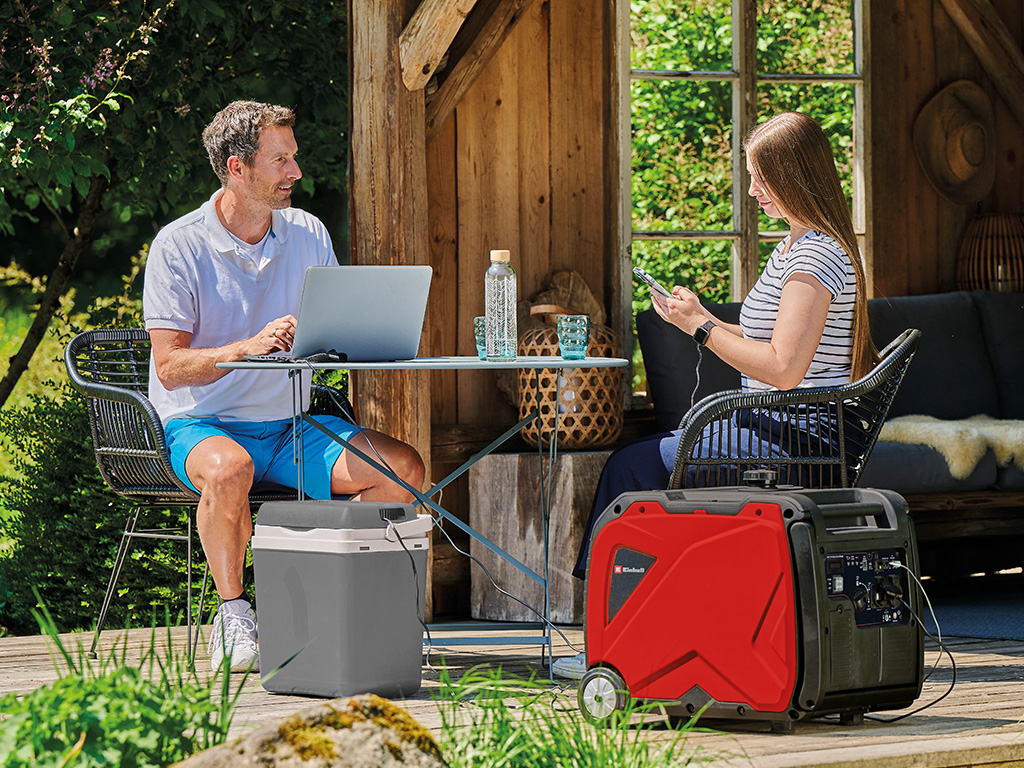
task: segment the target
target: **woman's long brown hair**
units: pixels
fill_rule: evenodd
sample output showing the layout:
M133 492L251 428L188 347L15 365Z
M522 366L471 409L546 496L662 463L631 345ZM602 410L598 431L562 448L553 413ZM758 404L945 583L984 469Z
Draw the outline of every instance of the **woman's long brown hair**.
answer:
M871 340L867 309L866 278L849 208L843 193L828 138L815 120L802 113L788 112L779 114L753 128L743 145L751 166L776 203L795 220L827 235L840 244L848 256L855 274L856 286L852 372L852 380L862 377L878 362L878 354Z

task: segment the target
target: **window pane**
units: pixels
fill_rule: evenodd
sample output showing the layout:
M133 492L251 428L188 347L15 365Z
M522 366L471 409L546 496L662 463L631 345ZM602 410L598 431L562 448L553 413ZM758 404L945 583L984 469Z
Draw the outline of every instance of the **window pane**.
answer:
M771 255L775 248L782 238L774 239L760 241L758 246L759 256L759 262L758 275L762 273ZM786 229L786 222L783 220L778 220L772 230Z
M729 301L731 256L731 243L727 241L644 241L634 240L632 244L633 264L644 268L670 290L674 285L683 285L694 291L702 300L719 303ZM634 374L633 383L634 391L646 391L646 376L640 348L635 336L634 326L633 354ZM642 283L634 278L632 308L634 317L639 312L651 308L650 290Z
M683 4L676 0L634 0L631 4L631 66L636 69L717 71L731 70L731 0L692 0Z
M727 241L650 241L634 240L632 244L633 265L642 267L669 289L676 285L686 286L703 299L715 302L729 301L731 256L731 243ZM633 314L651 307L650 290L640 281L634 279L633 302Z
M758 72L765 74L820 74L853 73L855 69L853 40L852 0L818 0L811 2L804 0L759 0L757 26L758 41L757 64Z
M648 80L636 80L631 85L633 230L732 229L731 135L731 92L728 83Z
M830 141L843 190L849 202L852 197L852 183L854 159L854 86L849 84L799 84L773 83L760 85L758 92L758 106L759 122L782 111L799 111L809 115L819 122ZM762 231L786 229L785 221L768 219L761 211L759 226Z

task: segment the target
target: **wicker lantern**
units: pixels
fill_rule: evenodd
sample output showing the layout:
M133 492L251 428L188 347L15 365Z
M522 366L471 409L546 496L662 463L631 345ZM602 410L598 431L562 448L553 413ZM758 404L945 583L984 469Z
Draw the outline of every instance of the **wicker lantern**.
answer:
M609 445L617 439L622 429L622 368L569 368L560 369L520 370L518 377L519 407L520 418L524 418L537 407L539 390L539 418L522 429L521 434L525 442L538 446L538 427L547 436L554 430L556 414L558 422L558 447L568 449L595 448ZM557 334L554 328L547 326L526 331L521 335L518 344L518 354L522 356L559 355ZM606 326L591 324L587 355L593 357L613 357L619 355L619 344L614 332Z
M960 290L990 290L1024 292L1024 221L1020 215L989 213L975 215L968 223L963 239L958 264L957 283Z

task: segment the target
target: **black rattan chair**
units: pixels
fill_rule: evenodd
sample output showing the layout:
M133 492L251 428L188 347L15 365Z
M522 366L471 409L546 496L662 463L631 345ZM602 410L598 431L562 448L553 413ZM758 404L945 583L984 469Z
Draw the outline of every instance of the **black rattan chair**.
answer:
M73 338L65 349L65 362L73 387L86 396L94 450L100 474L113 491L132 502L99 615L90 650L93 656L115 592L118 579L134 538L152 538L185 541L187 548L187 596L188 652L191 658L194 653L192 630L192 512L188 513L186 527L139 528L140 518L145 510L167 510L180 507L196 508L200 496L178 479L169 463L163 426L147 396L150 367L150 337L145 329L88 330ZM355 418L347 398L336 390L315 386L311 400L311 412L339 415L354 422ZM250 504L297 498L293 488L256 485L249 495ZM199 612L204 604L208 567L204 571ZM197 638L201 615L196 618Z
M778 482L812 488L850 487L855 486L919 343L921 332L910 328L884 349L880 363L865 377L843 386L754 393L732 390L707 396L684 415L679 427L682 433L669 488L740 485L747 470L772 471ZM738 433L737 426L746 428Z

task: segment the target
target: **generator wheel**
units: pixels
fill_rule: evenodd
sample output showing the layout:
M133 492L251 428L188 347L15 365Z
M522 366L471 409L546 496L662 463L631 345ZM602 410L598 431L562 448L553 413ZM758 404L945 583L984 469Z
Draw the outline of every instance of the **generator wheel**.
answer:
M578 704L581 711L588 721L597 724L604 724L617 711L621 711L626 707L628 695L625 684L620 675L610 667L594 667L586 672L581 681L578 690Z

